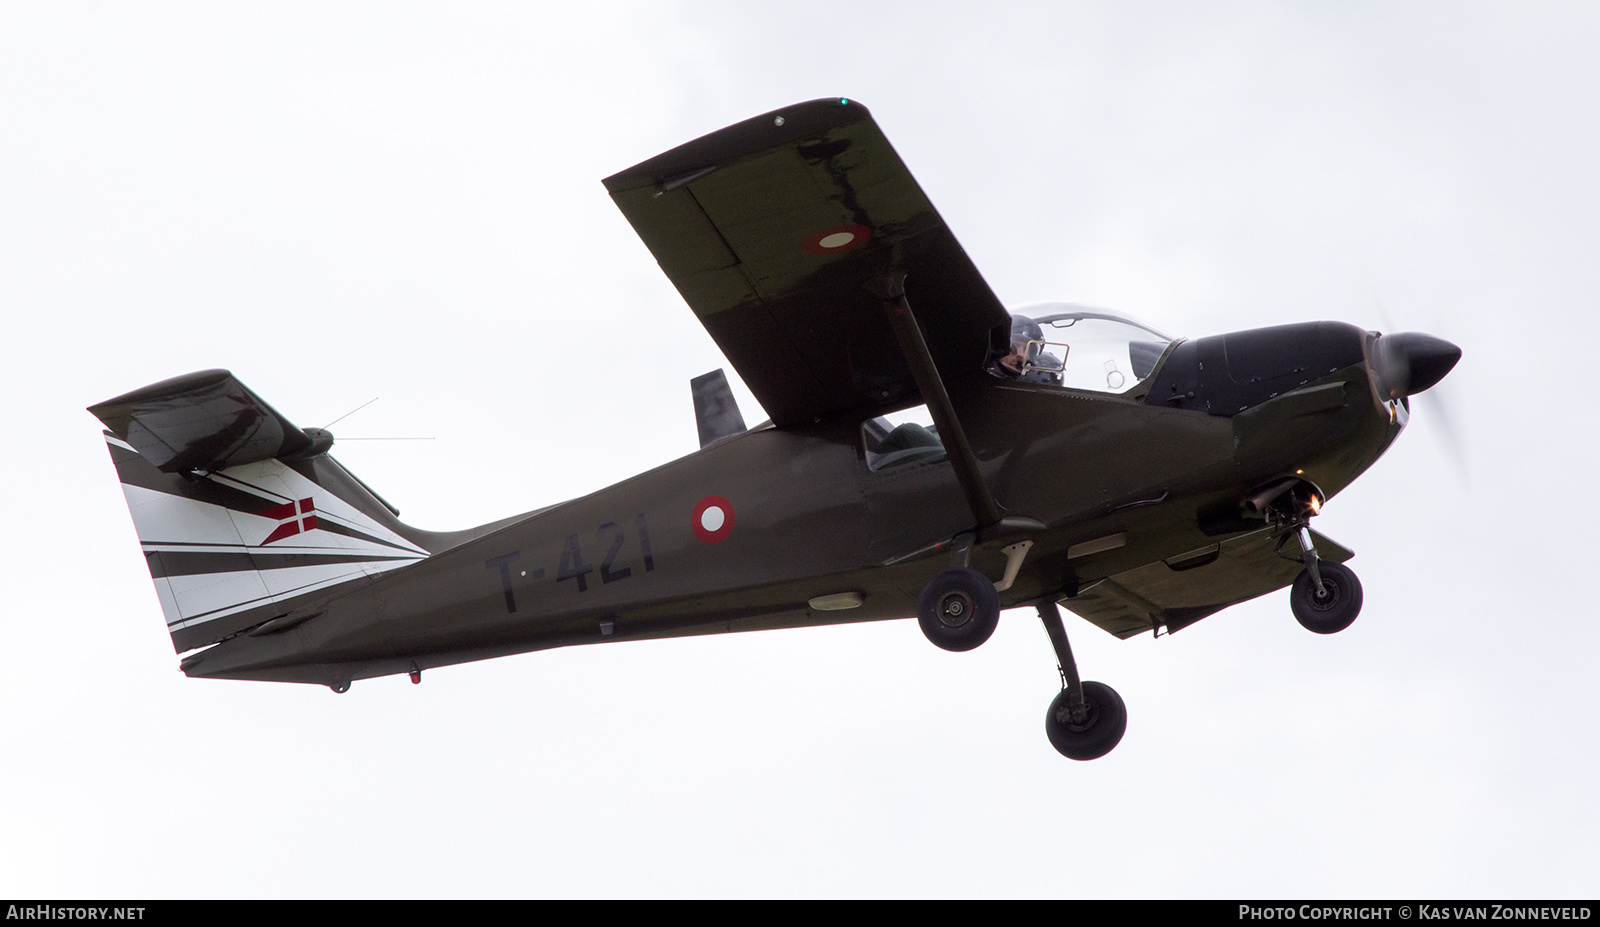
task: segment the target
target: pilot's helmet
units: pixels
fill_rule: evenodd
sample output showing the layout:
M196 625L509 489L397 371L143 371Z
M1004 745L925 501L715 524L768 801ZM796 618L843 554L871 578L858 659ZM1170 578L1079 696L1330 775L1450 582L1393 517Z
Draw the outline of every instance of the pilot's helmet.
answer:
M1023 348L1029 341L1038 342L1043 341L1043 334L1041 326L1028 317L1013 314L1011 324L1011 339L1012 350L1017 353L1024 353ZM1036 343L1031 350L1026 352L1031 360L1033 355L1038 353L1039 347Z

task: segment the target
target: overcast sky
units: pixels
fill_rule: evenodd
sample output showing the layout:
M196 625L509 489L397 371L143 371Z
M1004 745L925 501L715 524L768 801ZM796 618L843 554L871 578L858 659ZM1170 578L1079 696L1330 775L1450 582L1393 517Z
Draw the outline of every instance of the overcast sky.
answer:
M1593 897L1597 888L1596 600L1594 359L1600 291L1600 7L1579 3L860 3L842 7L733 3L574 4L561 14L518 3L0 3L0 287L9 409L0 472L9 488L0 597L0 896L908 896ZM382 399L336 427L338 437L427 435L429 442L340 442L333 453L424 529L462 528L586 493L697 449L687 379L726 363L604 192L599 179L691 138L783 105L833 94L865 103L1003 302L1063 299L1112 306L1185 336L1321 318L1439 334L1463 346L1464 360L1383 460L1326 508L1316 527L1354 550L1367 604L1351 630L1325 639L1298 627L1281 592L1217 615L1171 638L1121 641L1068 616L1082 675L1116 686L1131 714L1125 740L1104 760L1074 764L1049 748L1041 722L1058 685L1049 643L1031 611L1008 612L991 642L967 655L935 650L911 621L550 651L357 684L343 697L318 687L183 678L90 403L181 372L225 366L299 425L321 426L377 395ZM740 387L746 421L766 417Z

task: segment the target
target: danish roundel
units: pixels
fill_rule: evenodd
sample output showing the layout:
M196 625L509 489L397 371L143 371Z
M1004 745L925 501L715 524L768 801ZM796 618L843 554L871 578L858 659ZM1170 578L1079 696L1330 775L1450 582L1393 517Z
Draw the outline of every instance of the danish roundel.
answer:
M857 224L849 224L826 229L815 233L806 239L802 245L802 250L806 253L819 256L836 254L852 250L866 243L871 237L871 229Z
M705 543L716 543L722 541L730 534L734 524L734 512L730 503L723 497L712 495L704 498L695 507L691 520L691 527L697 537Z

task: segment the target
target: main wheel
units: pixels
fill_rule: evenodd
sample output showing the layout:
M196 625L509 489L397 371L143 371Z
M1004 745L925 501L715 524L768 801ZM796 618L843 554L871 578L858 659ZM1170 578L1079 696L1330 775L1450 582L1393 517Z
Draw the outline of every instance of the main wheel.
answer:
M950 568L934 576L924 588L919 598L918 609L919 624L926 637L937 646L948 651L960 652L974 649L988 640L997 626L1000 609L999 598L992 582L982 572L969 568Z
M1363 603L1362 588L1356 575L1343 565L1321 560L1318 565L1324 588L1323 594L1319 595L1309 570L1302 571L1293 584L1291 604L1295 617L1303 627L1320 634L1331 634L1344 630L1357 618Z
M1125 705L1116 691L1103 683L1089 681L1082 684L1087 713L1081 722L1074 722L1069 713L1068 691L1064 689L1053 701L1047 714L1046 725L1047 735L1053 747L1065 757L1082 761L1096 759L1110 752L1120 741L1126 730L1127 716Z

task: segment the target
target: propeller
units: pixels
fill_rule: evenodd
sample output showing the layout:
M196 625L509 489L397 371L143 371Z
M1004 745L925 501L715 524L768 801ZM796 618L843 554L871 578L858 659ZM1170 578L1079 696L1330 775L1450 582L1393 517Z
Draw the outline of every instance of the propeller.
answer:
M1448 375L1461 358L1461 348L1446 339L1417 332L1403 332L1378 336L1368 343L1367 362L1373 376L1374 400L1378 402L1406 400L1409 409L1410 397L1428 390ZM1467 481L1465 449L1452 415L1448 413L1445 398L1436 391L1423 400L1428 406L1426 413L1463 481ZM1374 289L1370 298L1388 329L1390 319L1385 306Z
M1371 350L1370 365L1379 383L1379 389L1388 400L1396 400L1423 392L1436 384L1450 372L1462 356L1460 348L1447 340L1422 333L1407 332L1378 336Z

